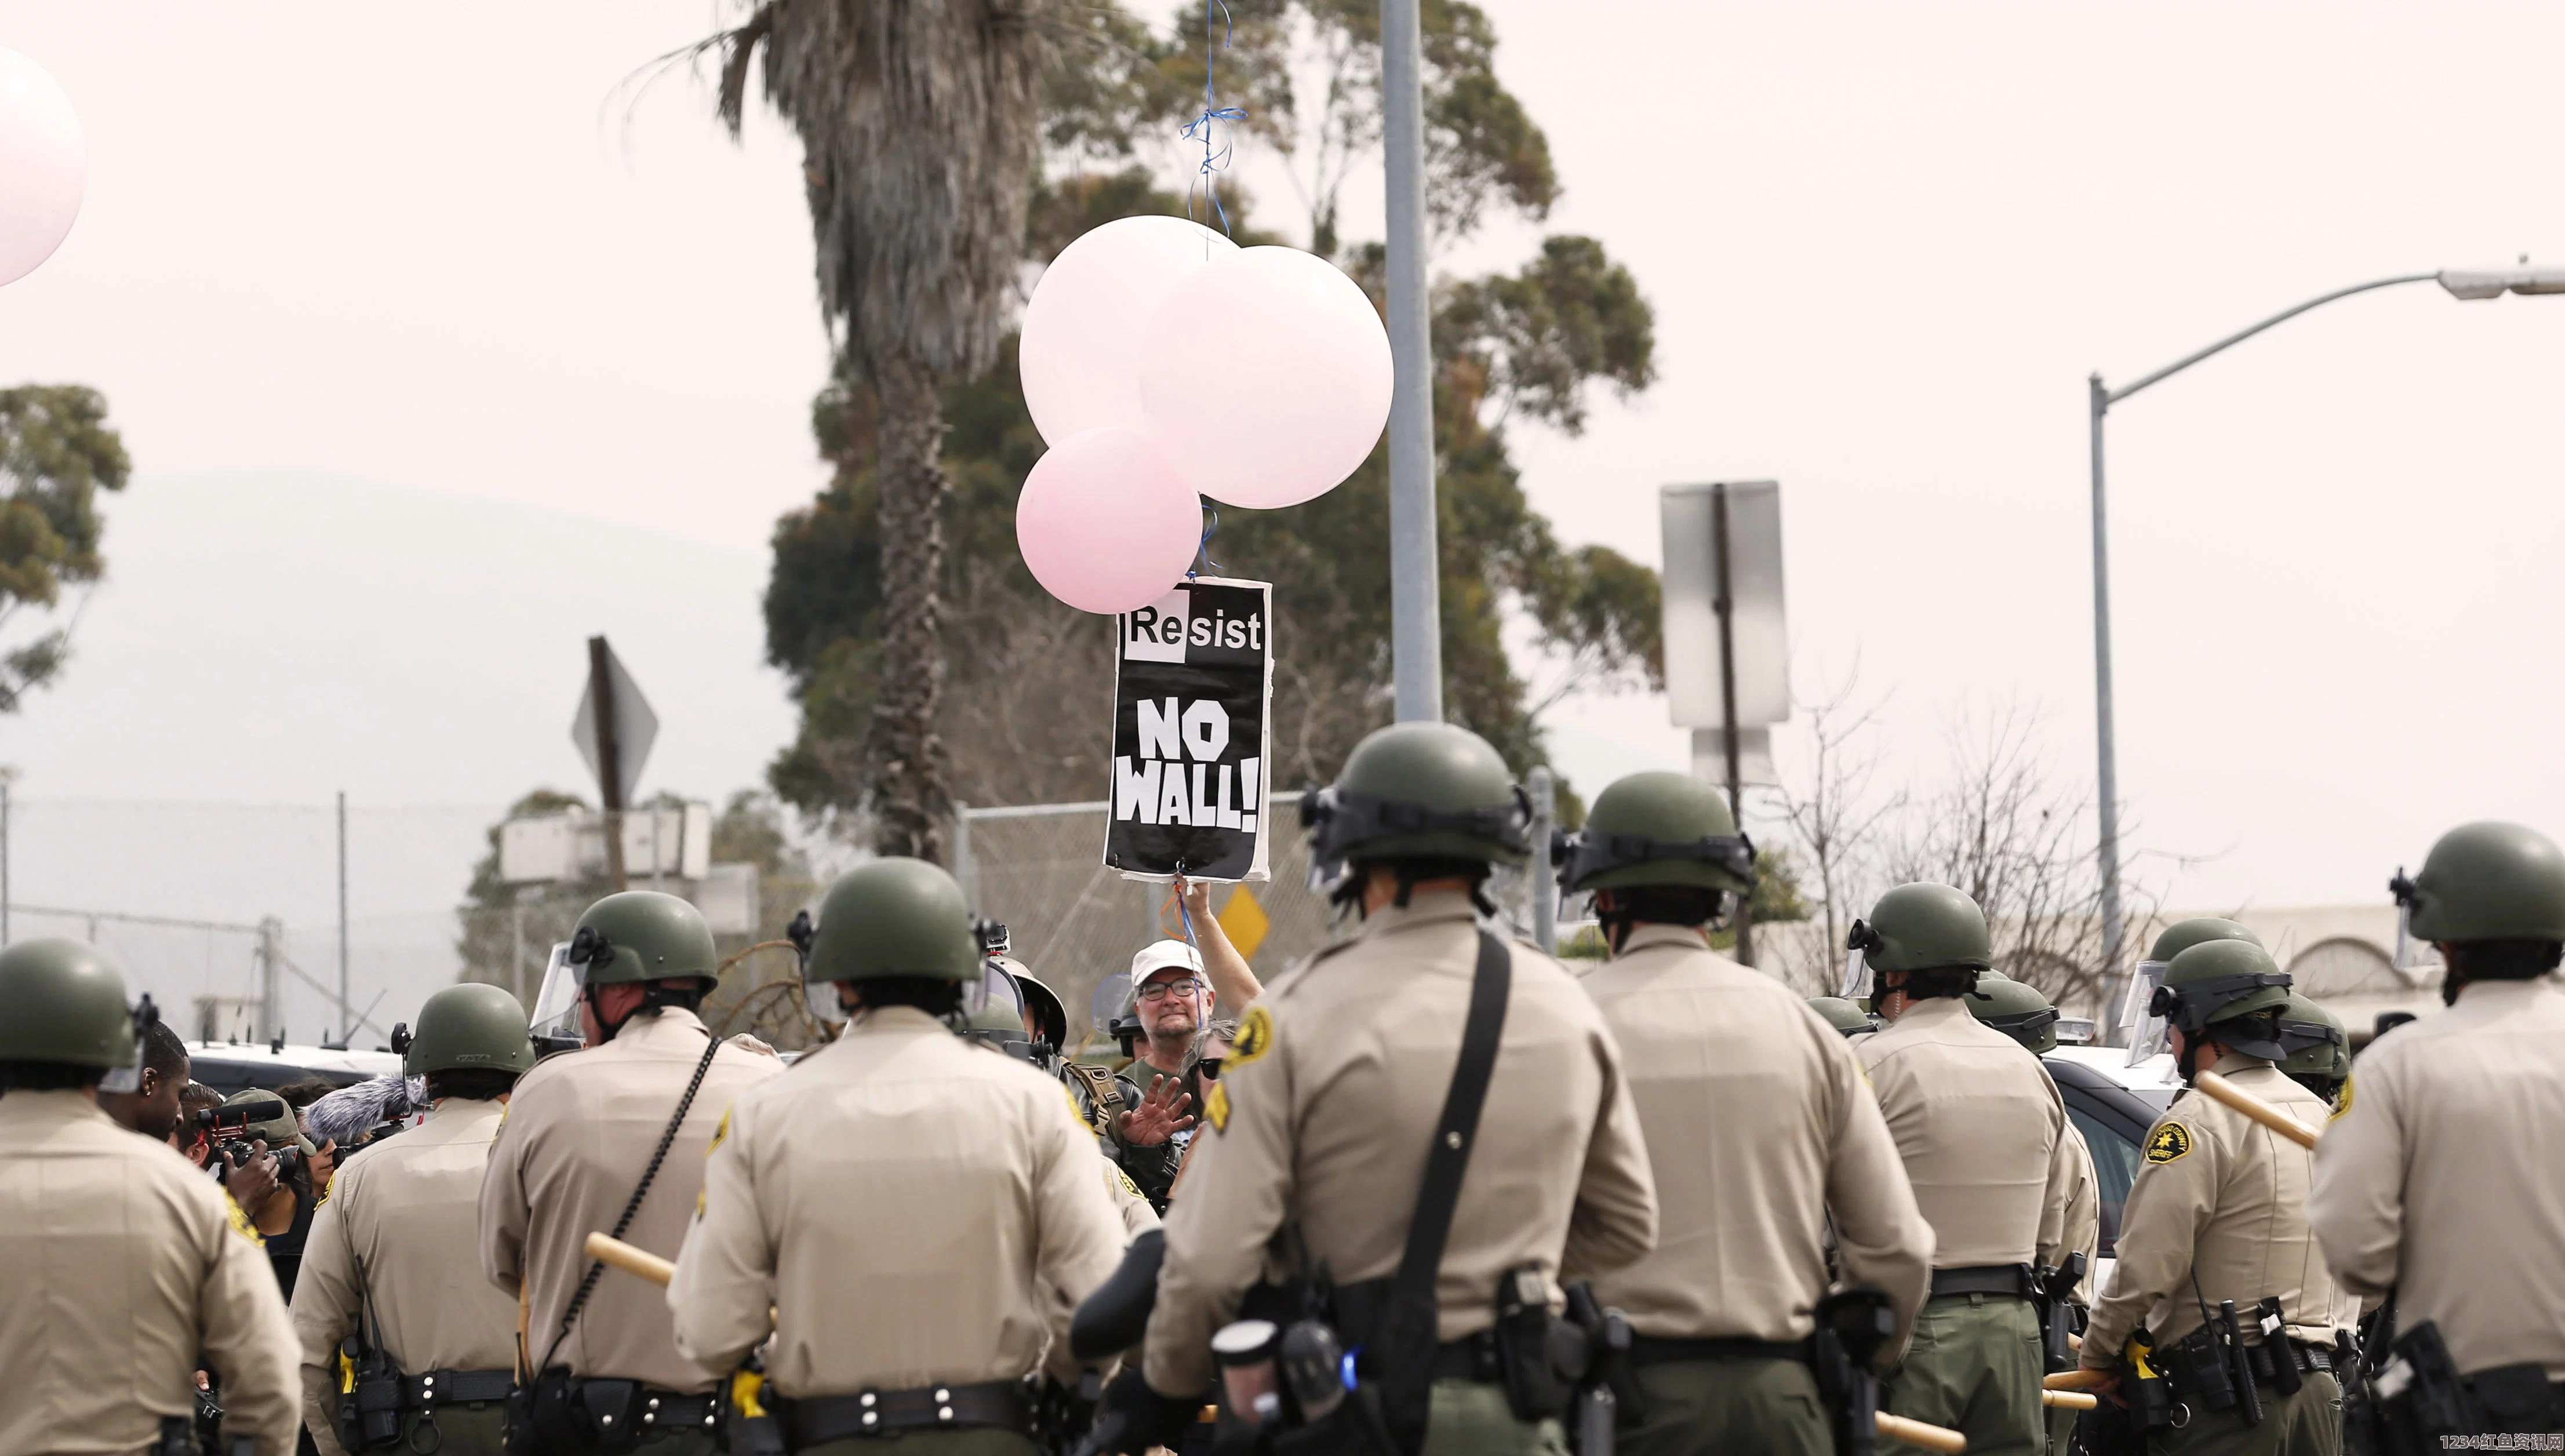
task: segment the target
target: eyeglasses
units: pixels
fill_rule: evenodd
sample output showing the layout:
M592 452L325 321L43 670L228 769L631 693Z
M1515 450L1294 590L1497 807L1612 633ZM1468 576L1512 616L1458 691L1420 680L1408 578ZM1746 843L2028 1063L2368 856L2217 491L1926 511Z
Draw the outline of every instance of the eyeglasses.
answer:
M1203 988L1202 980L1190 978L1180 978L1145 984L1138 989L1137 1000L1144 1002L1159 1001L1171 995L1190 997Z
M1196 1065L1200 1078L1207 1082L1217 1082L1220 1078L1223 1058L1203 1058Z

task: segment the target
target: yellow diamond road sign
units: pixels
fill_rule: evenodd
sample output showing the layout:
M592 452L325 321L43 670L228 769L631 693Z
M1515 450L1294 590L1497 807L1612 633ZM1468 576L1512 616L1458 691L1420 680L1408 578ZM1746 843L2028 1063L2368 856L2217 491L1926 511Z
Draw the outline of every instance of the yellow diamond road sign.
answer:
M1242 957L1252 959L1271 929L1271 919L1247 885L1241 883L1216 917L1228 938Z

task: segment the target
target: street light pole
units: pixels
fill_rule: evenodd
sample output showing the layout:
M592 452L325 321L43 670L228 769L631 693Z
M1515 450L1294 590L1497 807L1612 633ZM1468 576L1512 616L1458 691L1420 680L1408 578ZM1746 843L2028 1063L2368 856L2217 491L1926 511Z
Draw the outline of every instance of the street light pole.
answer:
M1397 722L1443 719L1429 298L1426 267L1420 0L1380 0L1381 62L1386 187L1387 322L1393 357L1394 390L1388 430L1394 712Z
M2120 895L2120 834L2109 604L2104 424L2110 406L2281 323L2330 302L2379 289L2422 282L2439 282L2454 299L2479 301L2509 292L2531 295L2565 292L2565 268L2528 266L2525 257L2518 268L2408 274L2375 280L2324 294L2269 317L2115 390L2108 387L2097 370L2088 379L2097 726L2098 864L2104 939L2104 1034L2109 1036L2125 946L2125 920Z

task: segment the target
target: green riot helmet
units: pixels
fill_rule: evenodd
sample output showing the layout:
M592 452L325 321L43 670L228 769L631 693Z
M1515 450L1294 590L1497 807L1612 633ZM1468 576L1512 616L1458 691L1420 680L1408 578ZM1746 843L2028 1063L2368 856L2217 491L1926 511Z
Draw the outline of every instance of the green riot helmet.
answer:
M2409 880L2400 870L2389 886L2403 908L2411 937L2420 941L2460 944L2479 941L2565 942L2565 854L2550 839L2526 827L2494 821L2464 825L2444 835L2431 849L2420 872Z
M588 987L612 984L718 979L719 967L713 937L698 908L678 896L645 890L613 893L591 904L582 915L570 941L556 946L532 1014L533 1043L545 1054L578 1048L584 1040L580 1010ZM619 1027L607 1029L609 1039Z
M2059 1013L2047 996L2028 984L1988 974L1981 978L1976 988L1961 1000L1977 1020L2014 1039L2035 1055L2043 1056L2056 1049Z
M391 1040L393 1050L403 1056L403 1075L413 1077L448 1071L495 1071L520 1075L532 1069L536 1060L527 1015L515 996L495 984L464 983L442 989L428 998L420 1010L417 1031L396 1024Z
M2230 919L2202 916L2179 921L2160 932L2144 960L2138 965L2125 994L2119 1017L2129 1048L2128 1065L2133 1066L2161 1052L2167 1041L2163 1018L2151 1010L2156 988L2163 984L2166 968L2179 953L2195 945L2216 940L2239 940L2258 947L2263 944L2252 930Z
M1440 722L1404 722L1374 731L1355 746L1333 786L1303 794L1299 813L1310 842L1312 886L1340 899L1358 892L1358 866L1372 861L1420 858L1520 865L1529 857L1530 803L1493 746L1470 730Z
M832 984L890 978L919 978L962 983L966 1013L975 1014L986 998L990 977L960 884L943 868L925 860L895 856L867 860L834 879L820 901L817 926L802 970L814 1013L833 1022L847 1018L831 988Z
M1882 1024L1878 1018L1864 1011L1852 1000L1839 997L1812 997L1805 1003L1839 1033L1847 1037L1880 1031Z
M1848 959L1840 996L1857 997L1870 985L1871 973L1951 972L1921 987L1910 981L1903 989L1910 995L1959 995L1973 987L1981 974L1991 969L1991 939L1982 908L1964 892L1949 885L1920 882L1892 888L1877 901L1867 919L1856 919L1847 941Z
M2288 1055L2277 1064L2282 1072L2330 1101L2349 1075L2351 1058L2346 1026L2326 1008L2292 990L2280 1010L2277 1024L2278 1040Z
M105 1092L129 1092L139 1090L143 1033L159 1014L146 994L136 1006L126 1003L124 975L111 957L96 947L68 938L39 938L0 950L0 1060L97 1069L105 1074L99 1086Z
M1581 830L1565 838L1556 865L1562 889L1572 892L1617 887L1680 886L1708 888L1734 894L1751 893L1755 878L1751 841L1738 832L1727 804L1717 790L1685 774L1649 771L1621 778L1606 788L1591 807Z
M2186 1045L2181 1072L2189 1079L2192 1052L2206 1036L2238 1053L2277 1062L2287 1055L2276 1028L2280 1010L2287 1002L2291 979L2259 944L2237 939L2215 939L2197 944L2176 954L2154 994L2150 1012L2184 1033Z

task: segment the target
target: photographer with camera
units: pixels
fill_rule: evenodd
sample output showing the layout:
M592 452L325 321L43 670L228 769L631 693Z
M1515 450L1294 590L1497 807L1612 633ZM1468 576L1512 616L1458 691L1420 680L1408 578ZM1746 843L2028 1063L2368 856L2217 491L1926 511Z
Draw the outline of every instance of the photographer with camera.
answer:
M276 1092L254 1088L235 1093L209 1115L224 1186L264 1244L282 1294L290 1303L313 1216L325 1184L317 1183L312 1144L303 1136L294 1109Z

